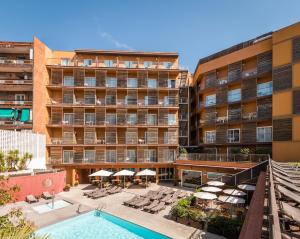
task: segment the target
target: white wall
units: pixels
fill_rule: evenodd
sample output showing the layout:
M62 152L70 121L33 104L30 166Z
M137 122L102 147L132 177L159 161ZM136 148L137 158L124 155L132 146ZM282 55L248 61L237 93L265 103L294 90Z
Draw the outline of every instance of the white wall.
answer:
M21 156L27 152L33 154L33 159L27 167L33 169L45 169L46 161L45 156L46 152L46 139L45 135L32 133L32 132L28 130L22 131L18 131L0 130L0 151L6 153L12 150L19 150Z

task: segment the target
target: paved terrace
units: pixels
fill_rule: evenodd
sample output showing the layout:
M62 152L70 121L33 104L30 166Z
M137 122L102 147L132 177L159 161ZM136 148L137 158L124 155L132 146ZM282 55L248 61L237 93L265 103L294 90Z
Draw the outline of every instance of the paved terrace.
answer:
M123 205L123 202L130 199L135 195L139 194L140 195L144 194L149 190L155 190L160 186L153 184L146 189L139 187L127 189L120 193L107 196L106 197L94 200L83 196L83 192L91 191L94 187L87 185L80 185L71 189L69 192L63 192L56 196L55 200L62 199L73 203L73 205L47 213L39 214L32 209L34 206L45 203L45 199L41 199L39 203L29 204L25 202L20 202L13 204L6 205L5 207L0 208L0 215L8 211L9 209L18 207L22 209L28 219L34 222L37 227L40 228L66 219L78 215L77 210L80 203L80 213L82 213L101 207L103 211L110 213L121 218L148 228L176 239L186 239L191 237L191 235L197 231L195 228L180 224L168 219L167 216L170 210L171 206L169 206L164 210L155 215L141 210L128 207ZM224 238L210 233L200 232L200 236L195 238L214 239Z

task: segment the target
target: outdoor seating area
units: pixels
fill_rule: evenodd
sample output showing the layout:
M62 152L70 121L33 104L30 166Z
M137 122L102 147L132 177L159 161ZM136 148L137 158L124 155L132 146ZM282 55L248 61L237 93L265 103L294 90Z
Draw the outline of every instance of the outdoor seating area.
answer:
M51 195L48 191L46 191L41 194L42 195L35 196L31 194L26 196L25 201L29 203L34 203L39 201L39 198L44 198L46 200L52 199L54 196L55 195Z
M88 192L83 193L83 195L93 199L96 199L110 195L122 192L122 187L116 186L108 186L110 187L100 188L96 188L95 190Z
M146 193L147 194L141 195L137 195L130 199L130 200L123 202L124 205L134 208L138 209L142 209L144 211L152 213L157 213L162 210L166 208L167 205L170 205L176 202L181 198L187 196L187 192L185 192L181 190L173 190L172 188L162 187L161 187L157 190L151 190Z
M276 202L278 210L279 224L282 236L285 238L300 238L300 180L300 171L299 164L295 163L282 163L271 161L270 166L270 181L274 187Z

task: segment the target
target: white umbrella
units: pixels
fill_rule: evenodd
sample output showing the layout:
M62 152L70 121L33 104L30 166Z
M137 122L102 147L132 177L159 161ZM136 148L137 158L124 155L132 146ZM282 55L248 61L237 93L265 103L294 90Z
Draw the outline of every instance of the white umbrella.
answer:
M124 169L126 170L122 170L114 174L113 176L123 176L124 178L124 189L125 187L125 176L132 176L136 173L135 172L128 170Z
M231 196L219 196L218 199L219 200L226 203L235 204L240 204L245 203L245 200L242 198Z
M246 194L245 192L235 189L226 189L222 191L224 192L224 193L229 195L238 196L245 196Z
M111 176L113 173L109 171L103 170L99 170L101 171L98 171L87 176L91 177L96 176L97 176L101 177L101 189L102 187L102 177L107 177Z
M255 189L256 187L252 185L245 184L242 184L238 185L238 188L243 190L250 191L255 191Z
M215 192L220 192L223 190L217 187L209 186L207 187L203 187L200 189L206 192L212 192L217 193Z
M146 176L146 188L147 186L147 176L155 176L156 174L156 172L148 169L145 169L141 171L136 174L136 176Z
M211 186L224 186L225 184L225 183L218 181L208 181L207 184Z
M194 194L194 196L200 199L208 200L212 200L217 198L217 196L215 194L206 192L198 192Z

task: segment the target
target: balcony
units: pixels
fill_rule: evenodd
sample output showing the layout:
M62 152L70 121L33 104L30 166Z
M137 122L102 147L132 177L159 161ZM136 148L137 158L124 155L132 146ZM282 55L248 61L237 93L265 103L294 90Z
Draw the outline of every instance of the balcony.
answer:
M242 71L242 79L246 79L254 77L258 76L257 75L257 68L255 68L251 69Z
M18 100L0 100L0 104L5 105L17 105L26 106L30 106L32 105L32 101Z

